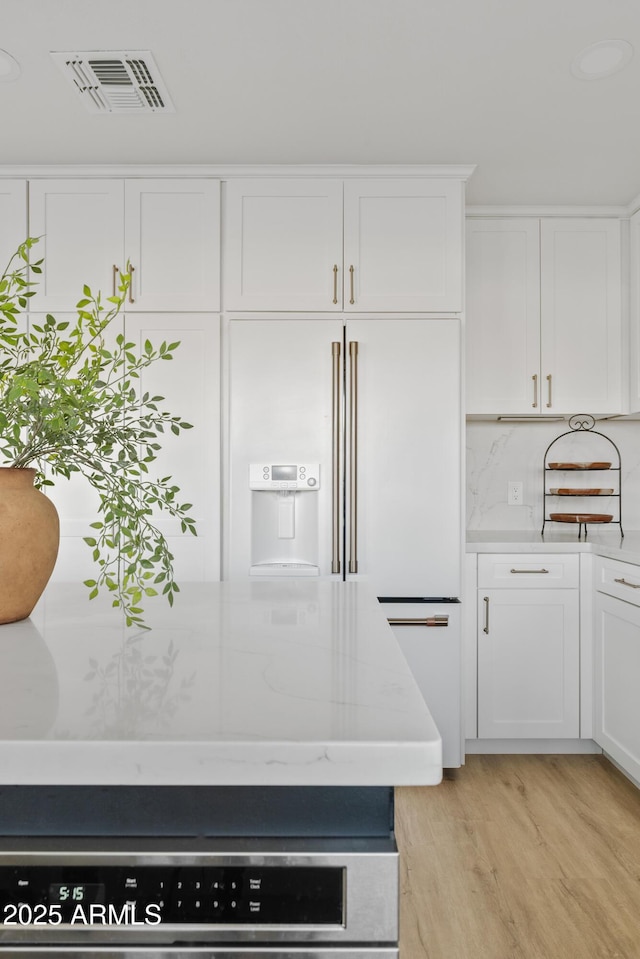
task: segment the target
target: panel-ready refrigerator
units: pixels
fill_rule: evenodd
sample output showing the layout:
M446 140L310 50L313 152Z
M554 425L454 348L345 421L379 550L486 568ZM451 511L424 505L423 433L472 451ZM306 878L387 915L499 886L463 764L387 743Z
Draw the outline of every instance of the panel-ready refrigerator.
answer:
M228 474L223 564L225 578L268 575L366 577L381 600L442 734L445 766L460 765L460 686L461 464L460 329L458 318L404 318L312 319L293 316L289 319L231 319L228 336Z

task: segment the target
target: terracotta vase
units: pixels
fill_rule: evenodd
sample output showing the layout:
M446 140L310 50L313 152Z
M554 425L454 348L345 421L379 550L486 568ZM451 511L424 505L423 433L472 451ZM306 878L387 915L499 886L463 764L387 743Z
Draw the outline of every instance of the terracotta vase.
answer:
M18 468L0 468L0 625L28 618L42 593L55 566L59 543L59 521L55 506L45 495L33 486L36 469Z

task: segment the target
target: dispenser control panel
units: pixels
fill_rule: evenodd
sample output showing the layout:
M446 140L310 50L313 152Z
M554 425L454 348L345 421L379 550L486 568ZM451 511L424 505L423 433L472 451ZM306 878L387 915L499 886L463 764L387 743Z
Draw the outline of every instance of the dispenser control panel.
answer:
M249 469L249 485L251 490L298 491L313 491L319 489L319 463L300 463L296 464L284 463L251 463Z

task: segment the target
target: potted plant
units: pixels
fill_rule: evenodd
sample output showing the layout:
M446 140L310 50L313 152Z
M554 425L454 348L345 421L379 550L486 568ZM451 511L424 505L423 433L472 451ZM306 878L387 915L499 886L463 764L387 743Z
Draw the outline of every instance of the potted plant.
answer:
M155 521L160 512L179 519L182 531L196 535L194 520L188 516L191 504L178 501L180 491L169 476L153 478L150 469L160 449L163 432L178 434L191 426L162 408L163 397L140 392L140 374L153 363L170 361L179 344L163 342L157 349L148 340L140 350L120 333L107 335L122 309L130 281L129 274L122 274L118 294L105 300L85 285L74 322L49 316L26 326L21 317L35 293L34 287L43 261L30 262L34 238L29 238L16 250L0 280L0 451L9 485L30 486L37 497L51 503L41 492L58 478L81 472L99 496L98 515L86 540L96 566L96 577L85 581L92 599L103 589L112 594L113 605L123 609L127 625L143 625L143 599L162 592L171 605L179 588L174 579L172 554ZM0 525L0 599L7 592L1 576L21 567L19 554L26 546L12 547ZM11 510L0 487L0 521ZM22 606L16 616L15 609L3 622L28 617ZM13 527L23 529L28 522L14 519ZM21 580L32 578L23 572Z

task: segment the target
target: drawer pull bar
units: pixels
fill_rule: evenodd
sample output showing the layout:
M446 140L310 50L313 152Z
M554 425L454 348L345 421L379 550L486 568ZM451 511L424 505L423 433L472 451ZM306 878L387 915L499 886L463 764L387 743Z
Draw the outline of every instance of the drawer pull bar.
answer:
M422 618L398 617L393 617L388 619L390 626L414 626L437 627L447 627L449 618L448 615L436 615Z
M640 589L640 584L635 584L627 581L623 578L615 578L614 582L630 587L634 589Z
M521 569L511 568L510 573L513 574L549 574L549 570L544 568L536 569Z

